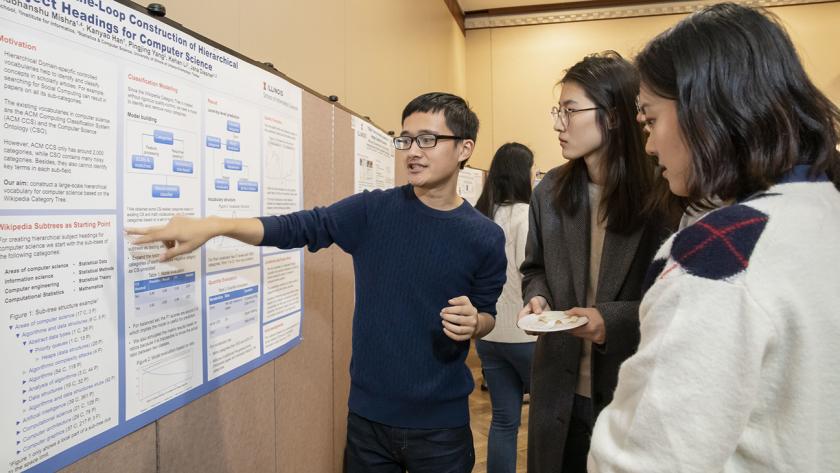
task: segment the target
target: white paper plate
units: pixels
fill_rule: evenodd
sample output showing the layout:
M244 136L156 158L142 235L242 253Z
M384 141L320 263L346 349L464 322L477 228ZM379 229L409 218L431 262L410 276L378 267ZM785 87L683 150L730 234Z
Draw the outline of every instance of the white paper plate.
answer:
M590 320L584 316L574 316L570 317L561 311L546 311L539 315L530 314L518 320L517 324L519 328L531 332L552 332L568 330L584 325ZM545 322L540 319L541 316L556 317L559 321L548 323ZM576 321L570 323L571 317L577 317Z

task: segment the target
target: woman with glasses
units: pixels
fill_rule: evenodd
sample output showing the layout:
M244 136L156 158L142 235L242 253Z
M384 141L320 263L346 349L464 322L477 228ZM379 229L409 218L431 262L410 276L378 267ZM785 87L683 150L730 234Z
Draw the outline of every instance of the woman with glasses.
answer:
M495 328L475 344L491 399L492 413L487 450L487 473L514 473L516 469L518 428L520 424L523 396L530 383L530 370L535 338L524 333L516 326L517 314L523 305L519 267L523 261L528 230L528 206L535 169L533 152L523 144L513 142L502 145L493 157L485 184L476 205L477 210L497 223L504 230L507 262L506 281L496 306L497 312Z
M638 75L631 64L612 51L587 57L569 69L561 81L559 105L551 110L566 164L549 171L535 190L531 200L529 232L522 272L525 305L518 317L550 310L563 310L566 314L588 317L588 323L572 330L539 334L532 367L528 452L528 471L532 473L553 472L585 472L589 441L594 421L601 409L611 401L620 364L635 351L639 339L638 310L643 278L657 248L675 226L678 215L665 212L655 196L662 196L663 182L656 176L654 161L645 154L642 130L636 120L635 100L639 90Z
M635 59L641 74L640 110L649 133L646 150L658 157L672 192L699 207L712 195L731 203L713 211L666 242L656 256L650 272L652 285L647 291L640 309L641 339L638 352L622 365L613 403L602 412L593 433L589 472L840 472L840 372L833 363L840 348L840 246L836 243L840 230L840 110L810 81L787 34L772 15L736 4L718 4L694 14L651 41Z

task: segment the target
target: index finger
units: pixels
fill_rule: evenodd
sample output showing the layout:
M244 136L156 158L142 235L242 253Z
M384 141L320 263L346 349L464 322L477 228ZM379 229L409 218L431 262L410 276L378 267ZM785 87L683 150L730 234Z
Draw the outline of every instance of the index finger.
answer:
M441 310L441 314L452 314L466 316L472 316L473 312L470 307L461 305L462 306L454 306L446 307Z
M149 227L126 227L124 230L125 233L129 235L144 235L152 231L162 228L161 226L151 226Z
M470 304L470 301L468 297L464 295L457 297L449 300L448 303L455 306L459 306L466 305Z
M574 315L579 316L583 315L584 316L588 315L588 311L584 308L577 307L573 307L564 311L567 315L571 316Z
M160 241L168 239L159 234L163 227L157 226L159 227L133 228L126 228L125 231L127 235L140 235L132 240L130 241L136 245L140 245Z

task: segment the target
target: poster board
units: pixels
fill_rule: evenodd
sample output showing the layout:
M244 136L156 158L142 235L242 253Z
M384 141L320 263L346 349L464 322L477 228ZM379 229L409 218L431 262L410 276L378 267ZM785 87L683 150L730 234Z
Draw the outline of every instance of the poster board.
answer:
M354 133L354 192L358 193L365 190L386 189L394 187L395 183L395 149L392 141L392 137L371 124L356 116L351 116L351 123Z
M0 426L0 471L53 471L149 423L261 365L299 344L304 292L302 250L254 249L225 238L213 239L205 248L165 264L156 261L160 246L136 247L123 234L125 227L157 225L176 214L192 216L250 216L287 213L302 208L302 89L216 43L147 16L138 6L126 2L64 1L0 3L0 63L5 78L0 100L4 106L0 191L0 244L2 253L0 354L5 358Z
M472 205L475 206L482 192L484 179L484 171L468 167L463 168L465 169L460 170L458 178L458 194Z

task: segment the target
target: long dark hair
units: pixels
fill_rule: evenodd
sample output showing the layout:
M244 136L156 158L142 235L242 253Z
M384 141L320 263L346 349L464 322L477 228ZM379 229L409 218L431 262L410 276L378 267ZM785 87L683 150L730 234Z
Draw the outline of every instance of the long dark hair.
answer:
M518 202L529 203L531 195L531 172L534 162L534 157L532 152L527 146L514 142L503 144L497 151L492 160L485 185L475 207L479 212L492 219L498 205Z
M704 199L715 196L724 200L741 199L776 183L797 164L811 164L812 177L825 172L840 191L840 155L836 148L840 134L840 111L809 79L786 32L773 14L730 3L723 3L706 8L690 16L652 40L635 59L643 81L656 95L676 101L680 128L692 155L691 172L688 181L688 203L702 207Z
M605 153L603 163L606 182L601 196L599 220L607 222L607 229L615 233L627 233L633 231L646 221L656 207L651 202L657 186L654 161L645 154L642 127L637 123L635 102L639 92L639 77L635 67L613 50L588 56L570 68L558 84L574 82L583 88L587 96L597 107L597 122L604 140ZM573 216L583 206L589 179L586 164L583 159L578 159L560 167L556 175L555 208Z

